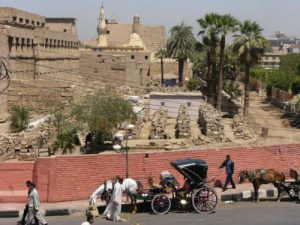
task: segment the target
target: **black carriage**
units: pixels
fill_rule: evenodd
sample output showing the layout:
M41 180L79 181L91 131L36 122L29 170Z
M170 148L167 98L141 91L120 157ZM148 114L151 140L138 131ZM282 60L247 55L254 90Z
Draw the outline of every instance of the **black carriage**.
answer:
M300 177L296 171L292 169L290 171L290 177L294 179L293 181L285 182L281 185L288 194L291 198L292 199L296 200L300 200Z
M193 208L199 213L209 213L213 212L217 204L217 200L218 200L216 191L207 184L210 183L206 181L208 167L206 162L202 160L188 159L184 160L178 160L171 162L171 165L184 176L185 182L184 186L181 189L175 179L172 175L161 175L161 189L151 190L147 195L149 201L151 198L151 207L153 212L160 215L165 214L171 209L171 205L174 204L178 208L185 210L190 210ZM168 189L171 189L171 193L168 192Z

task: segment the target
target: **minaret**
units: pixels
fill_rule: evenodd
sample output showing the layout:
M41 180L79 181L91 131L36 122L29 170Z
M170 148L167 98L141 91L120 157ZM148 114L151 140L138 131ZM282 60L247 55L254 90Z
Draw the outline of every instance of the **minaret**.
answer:
M139 32L140 18L137 14L136 16L135 14L133 22L132 33L137 33L138 35Z
M103 4L103 2L100 10L99 23L99 25L97 30L98 32L98 46L101 47L107 47L107 29L106 25L105 14Z

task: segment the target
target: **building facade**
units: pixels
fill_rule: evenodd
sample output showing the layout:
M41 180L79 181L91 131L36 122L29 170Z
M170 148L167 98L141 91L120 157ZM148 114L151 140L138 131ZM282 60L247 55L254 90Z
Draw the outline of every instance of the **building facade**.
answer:
M49 18L10 7L0 7L0 56L5 62L9 71L11 82L7 92L7 102L8 108L16 104L23 104L31 106L35 108L43 98L49 99L53 97L54 100L64 99L62 92L68 89L71 83L78 82L80 77L78 72L79 66L79 43L74 18Z

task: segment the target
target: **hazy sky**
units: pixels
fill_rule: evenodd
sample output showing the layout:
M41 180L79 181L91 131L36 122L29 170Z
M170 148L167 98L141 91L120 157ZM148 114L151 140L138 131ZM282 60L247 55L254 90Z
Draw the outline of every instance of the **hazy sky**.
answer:
M257 21L264 29L264 34L269 36L275 33L275 31L283 31L289 36L295 36L300 37L300 0L204 0L110 0L105 0L101 1L95 0L0 0L0 6L9 6L18 8L27 11L50 17L73 17L77 18L77 22L78 32L81 39L96 38L96 28L101 4L103 1L106 12L106 16L109 20L114 15L119 23L132 23L133 17L137 13L141 18L141 23L148 25L164 25L167 31L174 25L178 24L182 21L194 27L194 33L198 33L200 29L196 21L199 18L210 12L215 12L223 14L229 13L241 20L249 19Z

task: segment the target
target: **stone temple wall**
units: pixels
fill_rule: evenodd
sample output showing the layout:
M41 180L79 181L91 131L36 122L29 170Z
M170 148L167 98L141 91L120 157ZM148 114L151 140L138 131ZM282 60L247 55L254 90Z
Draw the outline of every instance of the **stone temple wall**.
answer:
M1 16L0 17L0 56L4 59L8 69L11 80L9 88L7 91L7 97L0 96L0 102L7 107L1 107L0 115L12 106L16 104L22 104L30 107L34 110L38 109L42 109L41 103L44 99L49 100L58 100L68 103L73 96L69 91L72 85L82 85L82 79L79 70L79 45L77 33L60 32L48 29L45 21L45 17L8 7L0 7Z

